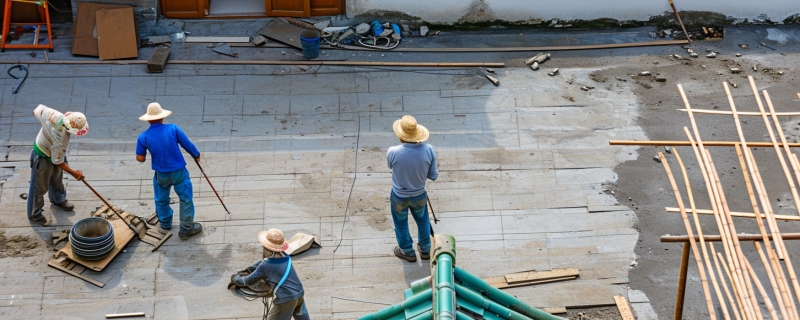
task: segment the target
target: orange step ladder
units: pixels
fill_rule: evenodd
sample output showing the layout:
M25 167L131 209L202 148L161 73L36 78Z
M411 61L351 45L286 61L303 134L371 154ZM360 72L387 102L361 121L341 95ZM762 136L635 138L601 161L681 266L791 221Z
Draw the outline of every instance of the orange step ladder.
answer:
M51 52L53 52L52 34L47 0L5 0L2 33L2 39L0 39L0 52L4 52L7 49L47 49ZM39 16L44 17L44 21L34 22L11 23L11 11L13 2L32 3L38 5ZM8 37L12 25L17 26L35 26L35 31L33 44L10 44ZM47 28L48 42L45 44L39 44L39 35L43 26Z

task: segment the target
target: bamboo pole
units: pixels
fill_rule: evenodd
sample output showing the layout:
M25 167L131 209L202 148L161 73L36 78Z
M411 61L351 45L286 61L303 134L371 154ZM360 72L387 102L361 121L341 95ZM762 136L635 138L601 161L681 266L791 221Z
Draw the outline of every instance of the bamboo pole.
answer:
M660 151L658 154L664 167L677 202L681 211L681 215L688 235L691 235L690 243L700 277L703 290L707 306L709 313L710 319L716 319L716 316L710 291L703 264L700 259L700 253L697 247L697 244L694 240L692 228L685 210L681 196L676 183L666 159Z
M747 319L741 297L737 288L734 284L734 279L726 263L724 258L721 253L716 252L713 244L709 244L713 255L715 255L717 263L722 265L728 277L728 279L734 292L734 295L738 304L740 311L742 315L743 319Z
M770 255L770 263L765 265L766 272L775 292L776 299L778 302L779 308L784 319L794 319L793 314L787 314L787 302L785 298L785 286L789 286L782 277L783 273L777 257ZM742 150L738 144L735 148L751 204L754 211L760 217L758 203L755 197L742 152ZM761 218L757 218L756 221L763 241L768 250L772 250L769 242L770 236L765 229ZM774 277L773 272L778 275L778 280ZM788 302L792 302L790 298ZM777 287L775 282L778 282ZM779 295L782 298L778 299Z
M735 232L729 232L728 223L728 218L723 217L724 212L720 212L727 208L722 206L720 194L716 189L717 185L714 181L713 167L708 159L709 155L704 147L692 110L691 106L681 85L677 84L679 92L687 110L692 128L697 141L698 146L692 147L695 153L706 183L712 208L716 212L715 217L720 233L723 238L723 250L727 256L728 260L732 262L733 270L733 284L738 287L738 291L741 295L744 305L744 310L743 317L746 319L757 319L761 320L760 312L757 313L758 306L752 304L751 295L752 289L745 280L749 278L742 272L739 259L732 258L741 250L737 250L738 238L731 240L730 235L735 236ZM692 145L695 145L691 135L686 127L683 128Z
M739 268L738 272L742 272L742 277L747 295L750 299L751 305L758 320L763 319L757 299L753 284L750 274L746 258L741 248L740 242L736 236L737 232L735 226L729 213L729 210L723 188L710 153L706 150L709 167L716 186L715 190L719 199L725 226L734 249L733 256L734 267Z
M690 141L671 141L667 140L657 141L647 141L625 140L609 140L609 145L647 146L691 146ZM732 147L741 142L734 141L704 141L704 147L719 147L721 146ZM771 147L773 144L769 142L748 142L748 146L753 147ZM788 143L788 147L800 147L800 143Z
M757 241L753 241L754 246L764 266L769 280L773 288L774 294L779 304L780 309L782 299L784 301L783 304L786 311L782 311L782 316L786 319L796 319L796 314L790 310L791 306L787 307L787 303L791 301L791 298L787 300L786 286L782 285L780 279L774 274L772 269L775 269L775 263L771 253L769 260L765 255L760 245Z
M777 320L779 319L774 307L766 291L758 278L749 262L745 258L745 262L747 269L750 273L751 278L752 278L759 293L764 301L764 303L768 310L772 320Z
M709 244L710 248L712 252L712 257L714 257L714 263L718 274L720 274L720 281L727 297L732 307L733 312L736 319L740 320L740 314L739 312L741 307L740 305L738 309L736 302L731 294L727 285L724 280L723 273L720 267L720 264L718 260L715 255L716 255L713 244Z
M677 150L673 150L673 154L674 154L681 170L692 214L694 224L699 238L700 246L705 264L708 271L708 276L716 293L725 320L730 318L725 301L716 279L706 247L702 229L698 216L696 212L696 207L689 178L687 172L680 156ZM684 222L691 231L690 225L688 220L684 215ZM664 162L666 159L662 159Z
M660 241L663 242L673 243L674 242L688 242L688 236L684 235L680 236L676 235L665 235L660 237ZM762 234L749 234L741 233L736 235L740 241L759 241L763 240ZM721 236L717 235L704 235L703 237L706 242L718 242L722 241ZM800 233L789 233L781 235L787 240L800 240ZM699 237L695 235L695 240L699 242ZM771 235L767 234L768 238L771 239Z
M787 252L784 261L793 287L795 291L795 298L800 300L800 283L799 283L790 257ZM778 246L779 243L783 245L781 248L785 249L785 245L784 245L782 240L782 236L776 227L773 231L773 240L778 257L780 258L780 249ZM755 162L753 162L755 173L761 188L764 188L764 185L760 175L760 172ZM767 198L766 206L770 213L772 211L771 204L769 203ZM748 149L746 154L750 153Z
M692 113L709 114L732 115L731 111L718 110L696 109L692 109ZM800 116L800 112L790 112L776 113L772 111L766 114L772 116ZM763 115L759 112L743 112L742 111L738 112L738 116L760 116ZM676 109L679 111L687 111L687 109Z
M756 179L756 174L754 168L754 161L744 136L734 102L727 82L723 82L723 86L730 105L735 124L742 148L745 152L744 155L754 181L756 182L756 190L761 198L762 206L766 206L764 211L767 216L767 219L770 230L773 234L773 238L776 246L779 258L783 260L782 248L783 244L779 237L779 233L776 234L776 231L774 221L769 217L772 211L769 203L769 199L766 196L766 191L763 187L763 183L761 183L760 179Z
M675 320L683 320L682 313L683 315L683 308L684 304L687 278L690 250L690 246L689 241L683 242L682 249L681 260L677 292L673 318Z
M763 90L764 97L768 107L774 124L778 133L780 140L785 152L789 157L790 163L795 174L795 176L800 177L800 170L797 165L797 164L793 159L793 154L789 148L786 144L787 142L784 131L780 122L778 118L776 113L770 97L767 91ZM800 215L800 206L798 209Z
M792 221L800 221L800 217L796 216L780 215L773 215L775 219L779 220ZM756 214L749 212L730 212L732 216L737 217L752 218L756 217ZM704 214L709 215L714 214L712 210L706 209L697 209L697 214ZM675 207L665 207L665 212L679 212L679 209ZM759 214L759 217L766 218L766 215L762 214ZM784 236L786 234L781 234Z

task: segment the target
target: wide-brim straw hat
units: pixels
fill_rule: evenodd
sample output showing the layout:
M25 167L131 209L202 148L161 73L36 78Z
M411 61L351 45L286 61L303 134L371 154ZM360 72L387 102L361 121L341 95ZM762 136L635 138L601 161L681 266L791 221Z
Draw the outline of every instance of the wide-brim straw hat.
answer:
M414 117L409 115L405 115L400 119L395 121L393 125L393 129L397 136L402 140L406 142L422 142L428 139L430 134L427 128L421 125L419 125Z
M154 102L149 104L147 108L147 112L139 118L139 120L146 121L156 120L165 118L172 114L173 111L165 110L161 107L159 103Z
M258 235L258 239L262 246L268 250L275 252L282 252L288 249L289 244L285 239L284 234L280 230L273 228L266 231L261 231Z

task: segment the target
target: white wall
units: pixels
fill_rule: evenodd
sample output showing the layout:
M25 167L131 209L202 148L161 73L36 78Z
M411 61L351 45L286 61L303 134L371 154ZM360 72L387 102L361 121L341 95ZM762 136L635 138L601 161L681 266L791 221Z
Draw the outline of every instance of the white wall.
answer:
M372 10L398 11L413 16L419 17L427 22L454 23L462 19L471 17L475 20L491 20L498 19L508 21L547 20L551 19L572 20L576 19L587 20L602 18L611 18L619 20L648 20L650 16L660 15L667 11L672 12L668 0L551 0L547 1L537 0L346 0L348 18ZM755 18L764 13L773 21L781 21L791 15L800 13L800 0L729 0L725 1L715 0L673 0L678 10L707 11L719 13L736 18Z

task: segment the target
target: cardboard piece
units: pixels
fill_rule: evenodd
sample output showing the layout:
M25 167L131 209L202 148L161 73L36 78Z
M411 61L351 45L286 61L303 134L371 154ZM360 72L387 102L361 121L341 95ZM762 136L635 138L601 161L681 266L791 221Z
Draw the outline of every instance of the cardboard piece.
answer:
M123 8L127 6L78 2L77 9L78 10L75 24L74 25L72 55L99 56L96 27L96 10Z
M289 246L285 253L291 256L301 253L307 250L313 246L321 247L321 245L315 236L309 235L302 233L296 233L288 242Z
M130 7L114 9L104 9L96 11L97 33L99 56L101 60L108 60L132 58L137 58L139 41L134 19L133 8Z
M300 35L303 31L308 30L294 25L281 18L276 18L269 21L265 27L258 31L259 34L269 38L299 49L303 49L300 42Z
M109 220L113 228L115 245L111 252L107 256L102 259L94 261L87 261L80 258L73 253L69 242L55 255L58 257L65 257L70 260L82 265L94 271L102 271L110 262L131 240L134 236L134 232L120 219L113 220Z

